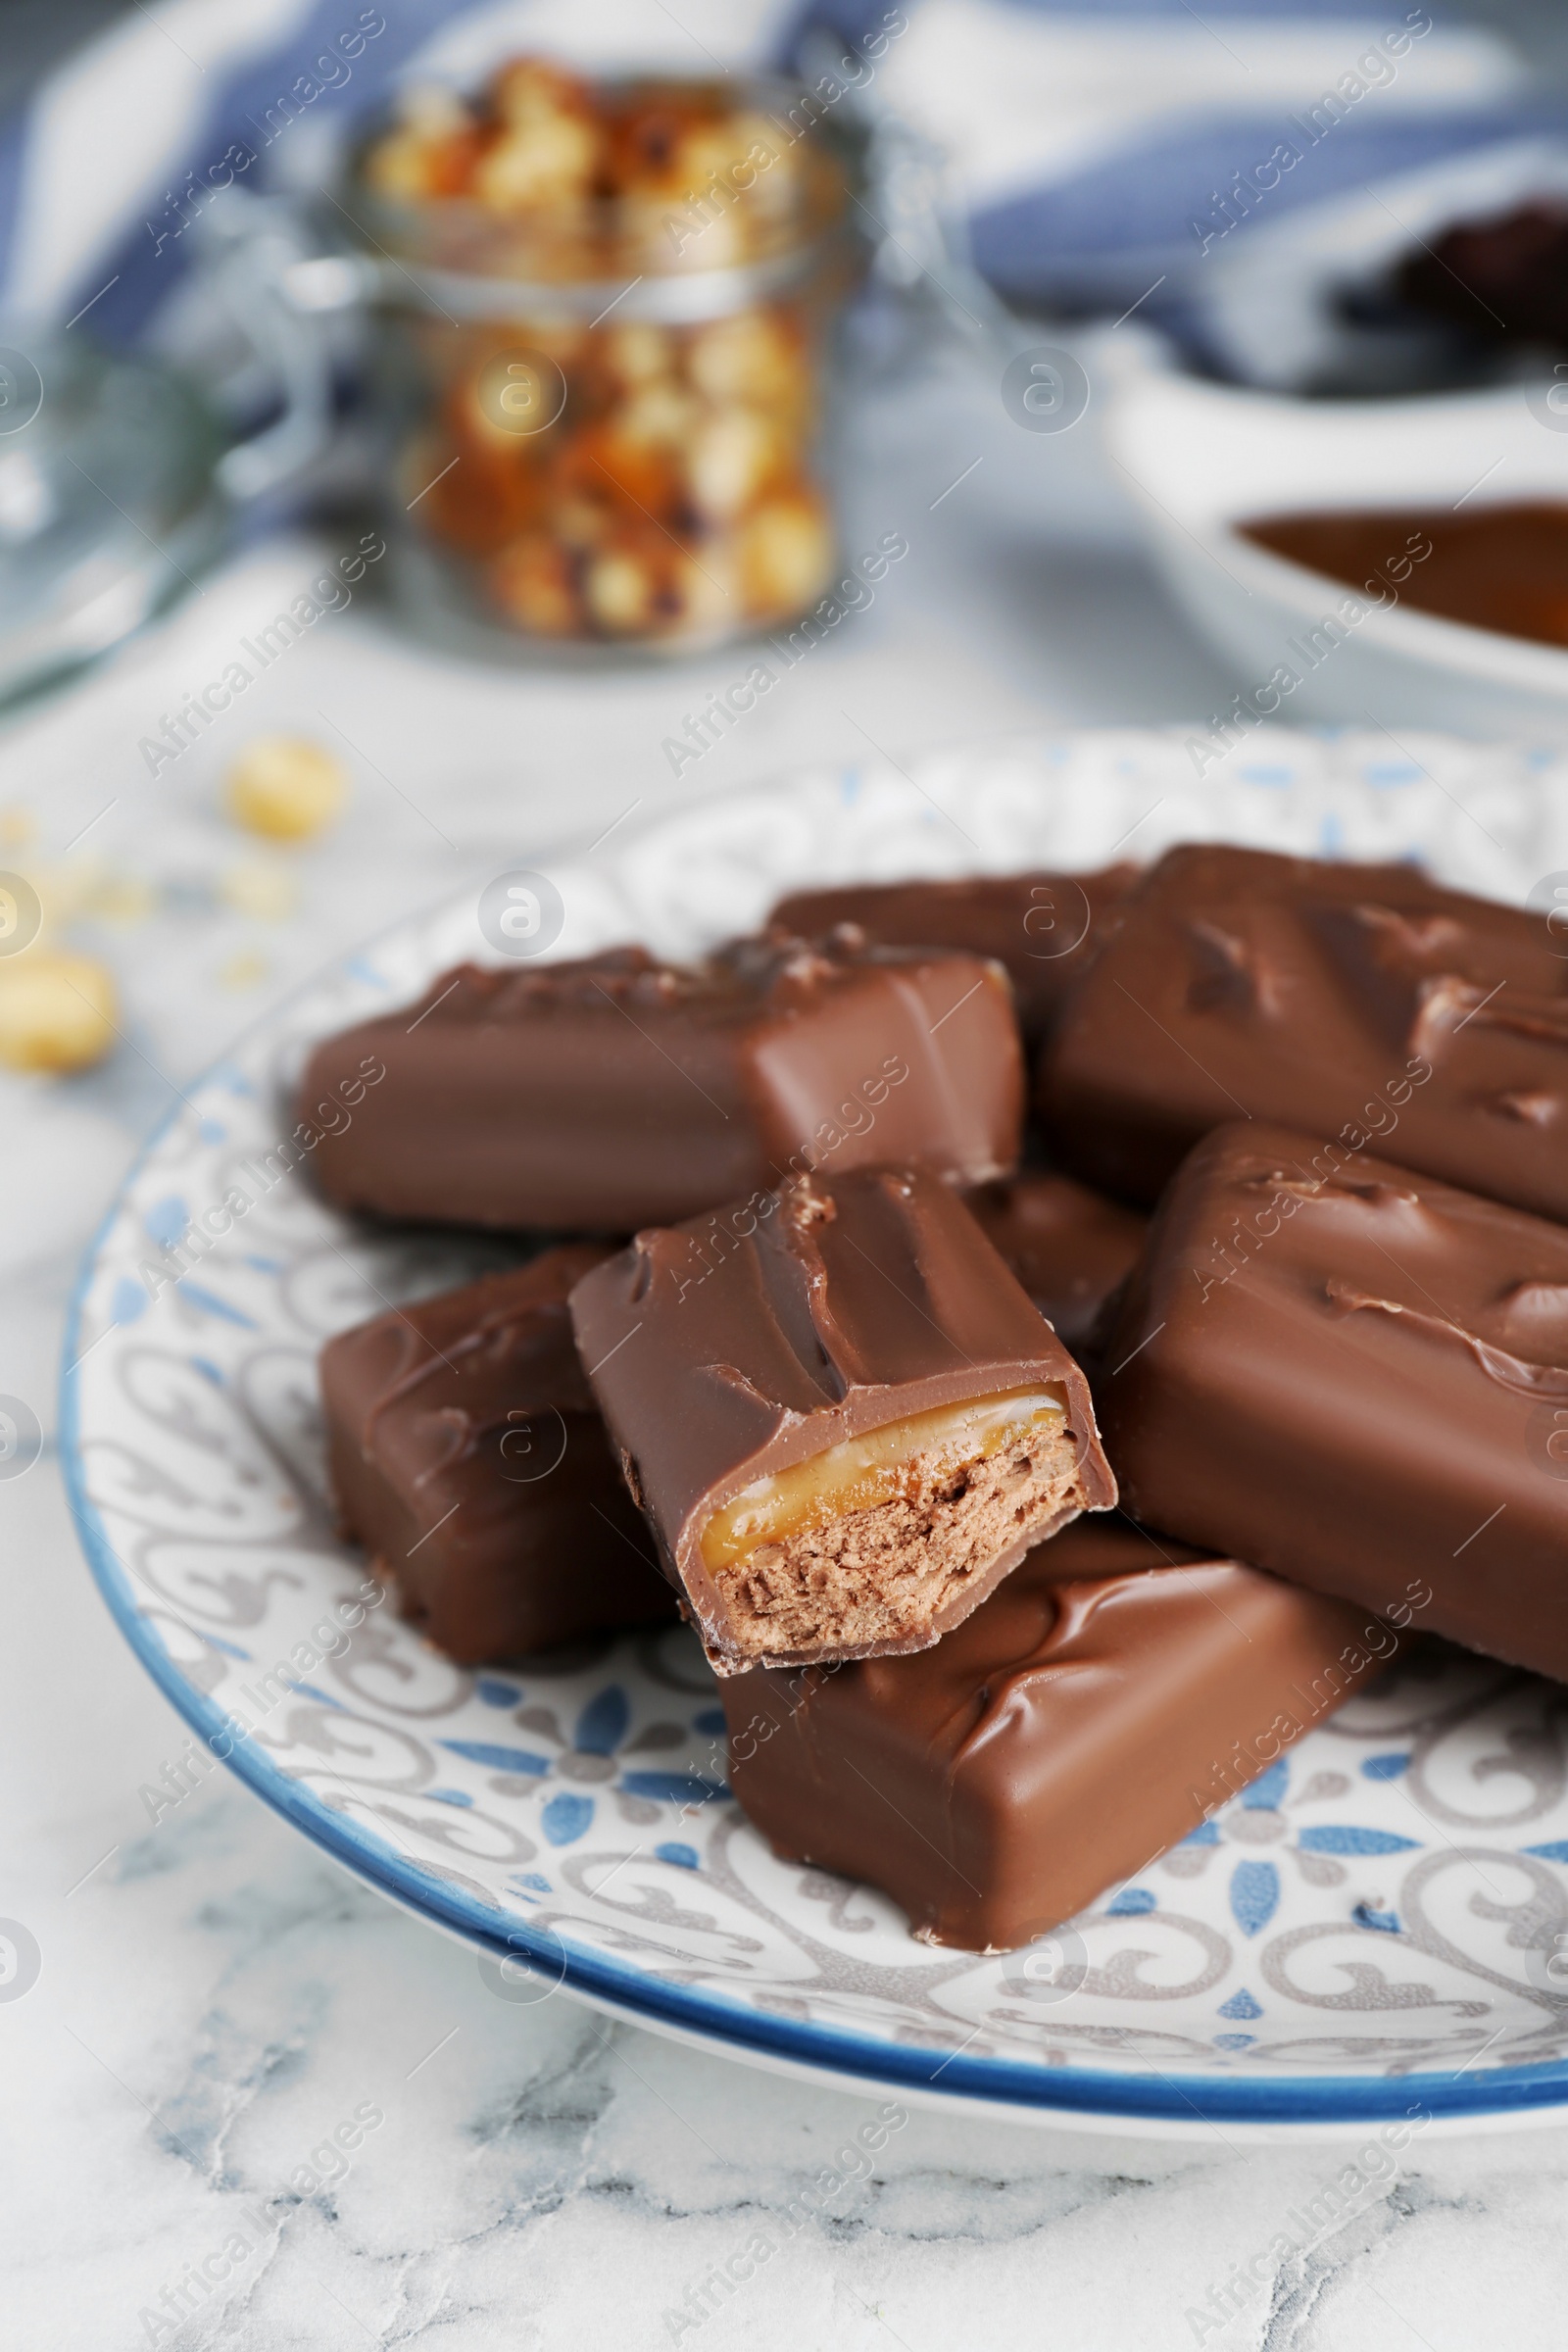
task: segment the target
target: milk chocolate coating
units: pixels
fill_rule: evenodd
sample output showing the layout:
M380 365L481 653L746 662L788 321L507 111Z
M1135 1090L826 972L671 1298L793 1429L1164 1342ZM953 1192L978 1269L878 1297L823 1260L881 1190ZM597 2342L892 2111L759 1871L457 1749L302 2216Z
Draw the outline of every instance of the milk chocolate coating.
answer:
M1568 1231L1368 1155L1326 1150L1316 1137L1239 1122L1208 1136L1174 1179L1104 1344L1099 1397L1107 1446L1132 1513L1195 1543L1211 1544L1309 1587L1360 1601L1520 1666L1568 1679Z
M578 1347L609 1430L718 1673L815 1655L884 1654L926 1646L968 1614L1038 1539L1084 1508L1104 1509L1116 1500L1083 1374L1024 1294L956 1191L927 1171L866 1170L834 1180L804 1179L672 1230L643 1231L628 1250L585 1276L570 1297ZM929 1618L895 1638L843 1645L752 1647L732 1580L709 1573L700 1541L707 1518L755 1481L857 1436L937 1407L1045 1385L1065 1398L1069 1486L1048 1517L1020 1512L987 1558L965 1573Z
M1029 1040L1043 1036L1067 993L1094 954L1105 915L1135 882L1139 868L1128 862L1079 873L1033 870L1009 875L852 885L791 894L775 906L769 922L806 937L823 936L838 924L852 924L873 941L892 946L939 946L966 950L1002 961L1012 979L1021 1027Z
M1210 1128L1240 1115L1286 1122L1322 1140L1389 1150L1407 1165L1540 1213L1568 1217L1568 960L1553 952L1544 917L1440 888L1413 868L1320 862L1224 847L1195 846L1170 852L1126 905L1046 1047L1038 1096L1054 1151L1087 1179L1135 1200L1152 1200L1190 1147Z
M676 1607L612 1454L573 1348L566 1299L570 1287L606 1253L575 1245L372 1320L330 1340L320 1356L330 1476L344 1534L366 1545L376 1571L396 1587L405 1615L459 1663L477 1664L521 1655L592 1631L671 1617Z
M902 1906L922 1940L982 1950L1008 1950L1073 1917L1179 1840L1393 1656L1396 1637L1365 1612L1144 1533L1119 1520L1085 1520L1038 1547L961 1626L925 1654L820 1669L751 1672L721 1686L730 1738L730 1785L749 1816L784 1859L822 1866L880 1887ZM1056 1981L1071 1993L1070 1963Z
M313 1162L326 1197L347 1207L482 1226L615 1233L678 1219L802 1171L917 1158L965 1184L1005 1173L1017 1159L1025 1082L1008 983L998 964L948 951L816 949L781 938L737 941L696 968L661 963L634 947L581 961L504 971L467 966L438 978L419 1004L364 1024L318 1049L299 1093L303 1120L346 1061L372 1054L386 1069L347 1121L325 1115Z
M1027 1169L1012 1177L966 1194L967 1203L1015 1276L1066 1347L1078 1352L1089 1345L1103 1304L1128 1273L1144 1243L1148 1219L1062 1174Z

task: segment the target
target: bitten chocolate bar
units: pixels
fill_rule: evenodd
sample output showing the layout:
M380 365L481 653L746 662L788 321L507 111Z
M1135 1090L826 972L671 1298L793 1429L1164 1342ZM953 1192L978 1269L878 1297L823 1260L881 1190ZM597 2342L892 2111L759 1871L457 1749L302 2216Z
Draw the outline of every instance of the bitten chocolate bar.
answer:
M1141 1249L1148 1219L1062 1174L1028 1170L966 1195L967 1203L1013 1273L1065 1345L1076 1350L1089 1343L1105 1300L1127 1275Z
M850 924L864 938L892 946L940 946L970 951L1002 961L1013 982L1020 1023L1031 1042L1043 1035L1096 949L1105 917L1131 888L1140 870L1130 862L1077 874L1036 870L1010 875L853 885L795 893L777 904L769 921L804 937L824 936L839 924Z
M1287 1130L1236 1122L1201 1143L1173 1181L1103 1346L1098 1402L1127 1506L1138 1518L1388 1614L1419 1607L1421 1626L1521 1666L1568 1679L1568 1231L1392 1164Z
M1544 917L1443 889L1410 867L1316 862L1211 845L1173 850L1127 902L1048 1045L1040 1069L1039 1102L1054 1151L1088 1180L1134 1199L1152 1200L1183 1155L1207 1129L1238 1116L1276 1120L1355 1149L1386 1150L1407 1165L1545 1215L1568 1216L1568 959L1554 952Z
M658 962L638 948L527 971L464 968L441 976L418 1004L367 1023L317 1050L300 1094L308 1105L350 1050L378 1056L386 1073L352 1121L321 1137L315 1158L318 1183L333 1201L389 1215L501 1227L617 1233L680 1218L802 1172L917 1159L965 1184L1008 1172L1018 1154L1025 1084L1007 976L995 962L946 951L818 949L779 938L737 941L695 968Z
M580 1353L625 1469L720 1675L756 1664L922 1649L963 1619L1038 1540L1085 1509L1105 1509L1116 1499L1082 1372L1030 1302L956 1192L928 1172L862 1171L832 1182L808 1178L673 1230L645 1231L618 1256L585 1276L570 1298Z
M979 1950L1010 1950L1074 1916L1196 1829L1216 1805L1266 1768L1301 1732L1365 1684L1396 1651L1396 1636L1366 1612L1112 1521L1086 1519L1036 1549L957 1630L921 1656L743 1675L722 1685L733 1789L748 1815L783 1858L827 1868L881 1887L905 1909L922 1940Z
M590 1246L558 1248L520 1267L389 1312L332 1339L321 1352L321 1378L330 1476L344 1534L362 1543L400 1596L403 1613L459 1663L475 1664L516 1656L591 1632L673 1616L675 1602L619 1475L573 1348L566 1299L571 1286L606 1254Z

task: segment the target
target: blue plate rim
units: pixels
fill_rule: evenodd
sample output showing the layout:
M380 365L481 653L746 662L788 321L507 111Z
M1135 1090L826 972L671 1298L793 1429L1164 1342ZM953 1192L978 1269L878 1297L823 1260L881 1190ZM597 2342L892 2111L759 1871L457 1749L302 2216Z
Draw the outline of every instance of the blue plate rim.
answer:
M892 2087L1048 2118L1054 2113L1093 2122L1260 2127L1360 2126L1405 2119L1423 2107L1434 2120L1525 2117L1568 2105L1568 2058L1494 2069L1465 2083L1462 2069L1371 2077L1288 2075L1213 2080L1071 2067L1036 2066L919 2047L768 2015L720 1994L668 1985L563 1944L565 1966L527 1926L391 1855L257 1753L246 1740L222 1759L253 1791L321 1849L392 1900L484 1951L526 1965L530 1956L567 1991L745 2058L835 2075L848 2087ZM82 1257L68 1303L61 1370L59 1454L69 1509L90 1572L130 1648L175 1709L204 1739L229 1728L227 1717L188 1682L134 1602L128 1578L87 1491L79 1445L79 1339L86 1298L104 1244L133 1183L196 1093L214 1082L238 1046L375 943L369 940L289 992L190 1081L180 1099L154 1124L123 1173ZM377 936L425 920L454 896L449 893Z

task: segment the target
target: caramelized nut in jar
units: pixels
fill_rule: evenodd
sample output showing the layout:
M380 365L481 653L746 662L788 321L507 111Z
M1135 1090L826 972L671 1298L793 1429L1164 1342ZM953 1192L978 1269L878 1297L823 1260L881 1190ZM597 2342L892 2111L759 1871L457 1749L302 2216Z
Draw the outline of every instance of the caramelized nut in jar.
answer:
M653 80L593 86L535 59L505 66L475 101L420 89L363 156L352 201L378 277L400 421L392 471L406 570L443 613L528 638L689 647L791 620L824 590L835 557L831 507L818 467L824 336L845 278L843 175L800 97L762 87Z

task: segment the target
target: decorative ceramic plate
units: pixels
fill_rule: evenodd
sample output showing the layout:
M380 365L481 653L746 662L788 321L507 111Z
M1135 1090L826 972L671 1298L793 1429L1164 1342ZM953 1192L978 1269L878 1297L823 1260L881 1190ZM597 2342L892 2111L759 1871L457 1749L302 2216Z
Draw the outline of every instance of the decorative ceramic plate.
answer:
M1059 1977L1047 1950L985 1958L916 1943L894 1905L866 1887L776 1860L728 1796L716 1687L685 1628L635 1635L470 1674L432 1651L385 1604L367 1608L344 1646L332 1624L362 1603L363 1563L330 1532L314 1362L329 1333L497 1261L494 1245L362 1230L321 1203L301 1176L257 1177L290 1126L287 1085L314 1039L416 995L441 966L485 947L477 888L396 930L288 1003L196 1086L147 1147L108 1217L79 1281L67 1355L63 1443L77 1519L101 1589L136 1653L188 1720L275 1809L369 1884L473 1945L498 1995L532 2000L560 1986L613 2012L764 2064L1047 2120L1169 2132L1348 2129L1412 2111L1470 2122L1568 2110L1568 1830L1563 1690L1438 1646L1344 1708L1189 1839L1077 1921L1089 1968ZM1443 742L1259 733L1200 782L1191 741L1179 732L1107 734L926 760L906 775L830 773L686 805L636 834L550 866L564 921L550 954L580 954L630 936L681 953L755 922L781 890L810 881L1102 861L1201 834L1353 857L1423 855L1446 876L1511 898L1568 862L1562 767L1549 756ZM235 1188L255 1202L220 1239L192 1244L194 1221ZM189 1270L170 1281L170 1251L186 1243Z

